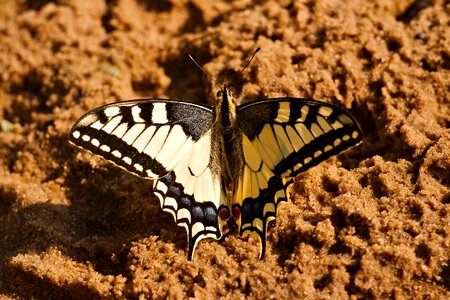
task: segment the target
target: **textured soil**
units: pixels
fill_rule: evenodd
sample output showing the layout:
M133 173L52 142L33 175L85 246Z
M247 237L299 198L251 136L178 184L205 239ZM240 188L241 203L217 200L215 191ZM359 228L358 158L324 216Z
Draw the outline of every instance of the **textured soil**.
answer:
M217 298L248 298L363 299L450 299L450 4L448 0L406 0L232 1L184 0L180 1L88 0L31 1L1 0L0 17L0 298L75 299L102 298ZM277 220L269 227L266 260L258 260L259 246L255 237L230 236L223 242L204 240L198 245L194 262L188 262L185 230L176 226L170 214L162 212L148 182L68 144L67 134L72 124L85 112L102 104L142 97L165 97L211 103L218 87L187 58L188 53L221 82L229 82L242 102L280 96L309 97L344 106L356 116L364 132L364 143L311 169L297 177L289 202L281 206ZM243 74L238 73L256 47L263 48Z

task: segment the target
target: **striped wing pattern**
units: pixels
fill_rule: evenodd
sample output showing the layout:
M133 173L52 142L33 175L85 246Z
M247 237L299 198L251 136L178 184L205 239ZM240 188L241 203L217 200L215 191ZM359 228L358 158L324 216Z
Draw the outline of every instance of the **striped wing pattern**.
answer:
M264 257L267 226L270 220L276 217L277 207L280 202L287 200L288 188L297 174L346 149L359 143L362 139L361 132L357 123L351 115L339 107L310 99L282 98L247 103L237 108L237 120L242 133L242 145L244 157L244 170L238 184L233 204L241 207L241 218L237 221L241 235L255 231L261 239L261 257Z
M82 116L73 127L69 135L69 140L74 144L92 152L139 176L153 179L154 192L159 199L162 209L172 214L178 225L187 229L190 259L199 240L206 237L219 239L223 233L218 218L218 207L226 202L219 176L213 174L210 167L211 155L211 126L213 119L213 113L210 107L188 102L146 99L144 100L127 101L100 107Z

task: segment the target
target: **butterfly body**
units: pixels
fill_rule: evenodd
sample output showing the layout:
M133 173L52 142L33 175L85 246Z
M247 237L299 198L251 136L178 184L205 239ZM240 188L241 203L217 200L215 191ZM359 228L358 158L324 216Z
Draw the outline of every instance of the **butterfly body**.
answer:
M288 189L295 176L305 170L361 141L361 132L355 119L346 111L336 106L310 99L280 98L257 101L237 106L229 89L225 86L219 93L214 107L189 102L158 99L148 99L120 102L103 106L87 113L76 122L69 135L69 140L74 144L106 159L134 174L153 180L153 190L160 202L162 209L172 214L178 225L187 230L189 249L188 258L192 260L197 243L204 238L219 239L235 226L241 236L255 231L261 242L260 258L265 257L267 224L276 217L278 204L287 200Z

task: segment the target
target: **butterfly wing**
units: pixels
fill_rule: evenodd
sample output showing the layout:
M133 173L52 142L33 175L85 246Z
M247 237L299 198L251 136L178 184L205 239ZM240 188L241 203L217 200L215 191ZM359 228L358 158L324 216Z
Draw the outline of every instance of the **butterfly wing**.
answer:
M153 179L154 192L159 199L162 209L172 214L178 225L187 228L189 251L189 259L192 259L196 245L202 238L209 237L220 239L222 231L221 225L217 218L219 205L226 202L219 177L211 168L211 127L214 114L210 107L188 102L148 99L122 102L99 107L82 116L75 124L69 133L69 141L76 145L104 158L132 173L142 177Z
M244 170L239 180L235 195L234 204L240 207L241 215L237 221L241 235L255 231L261 239L261 259L265 253L265 241L268 222L276 217L277 206L282 201L286 201L288 193L288 188L296 175L340 152L360 142L362 138L361 132L355 119L346 111L333 105L309 99L285 98L279 98L253 102L239 106L237 110L238 125L242 131L242 143L244 158Z

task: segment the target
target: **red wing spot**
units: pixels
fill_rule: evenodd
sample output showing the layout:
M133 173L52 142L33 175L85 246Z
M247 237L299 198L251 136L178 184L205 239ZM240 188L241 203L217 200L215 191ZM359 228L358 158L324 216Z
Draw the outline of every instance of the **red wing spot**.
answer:
M234 206L232 210L233 217L237 220L239 220L241 213L241 211L239 207L238 206Z
M229 215L228 208L224 207L221 207L219 211L219 215L220 219L224 221L228 219Z

